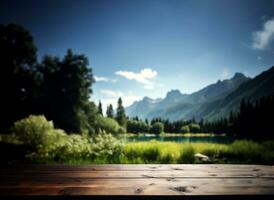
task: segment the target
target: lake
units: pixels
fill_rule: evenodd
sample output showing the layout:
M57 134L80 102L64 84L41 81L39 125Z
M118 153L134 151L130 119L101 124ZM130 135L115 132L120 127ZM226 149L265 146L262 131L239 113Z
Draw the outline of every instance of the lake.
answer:
M187 135L188 136L181 135L177 135L171 136L171 134L167 135L163 135L145 134L140 134L142 135L130 136L126 137L126 141L129 142L134 142L149 141L153 140L167 142L175 142L182 143L189 142L193 143L198 142L204 142L215 143L226 144L231 143L235 140L233 138L223 135L207 135L203 136Z

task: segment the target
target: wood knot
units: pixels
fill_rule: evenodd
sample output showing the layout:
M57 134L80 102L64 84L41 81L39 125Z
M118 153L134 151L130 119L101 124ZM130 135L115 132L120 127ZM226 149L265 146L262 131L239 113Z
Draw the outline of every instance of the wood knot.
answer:
M143 192L143 189L141 188L136 188L134 192L135 194L139 194Z
M184 192L188 192L190 191L186 188L188 187L179 186L178 187L174 187L175 192L176 191L186 193Z
M170 182L170 181L174 181L175 178L171 177L168 177L166 180Z

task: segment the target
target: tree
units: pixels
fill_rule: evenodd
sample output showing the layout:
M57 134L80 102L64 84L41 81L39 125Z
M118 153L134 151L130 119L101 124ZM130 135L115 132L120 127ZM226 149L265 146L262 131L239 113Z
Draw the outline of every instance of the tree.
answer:
M189 126L187 125L183 126L181 128L181 133L189 133L190 131Z
M22 26L14 24L2 25L0 23L0 89L1 93L0 104L1 115L0 119L1 123L0 127L1 131L7 131L14 121L18 120L29 115L33 105L30 100L34 84L33 73L35 73L36 55L37 49L34 43L32 35L25 29Z
M88 127L87 119L87 115L92 115L85 112L90 111L94 108L89 105L89 99L92 92L91 87L94 81L92 70L88 65L88 59L83 55L74 54L72 50L68 50L62 61L57 57L45 56L39 67L39 71L41 75L40 94L39 102L42 106L40 112L45 114L46 118L53 120L56 126L65 130L68 132L80 132Z
M102 104L101 101L99 101L98 110L98 114L104 115L103 114Z
M122 130L120 126L119 125L116 120L112 119L113 118L104 117L101 115L97 115L96 120L96 126L95 124L96 133L99 133L103 132L115 134L122 133L121 130Z
M190 132L195 133L196 133L200 132L200 128L199 124L193 123L191 123L187 126L189 126Z
M149 122L147 118L146 117L145 122L148 126L149 124Z
M148 133L149 131L149 124L146 123L141 120L136 120L136 118L134 118L127 121L127 131L130 133Z
M125 127L126 127L127 120L124 107L123 106L122 100L120 97L118 100L118 104L116 114L116 120L119 124L120 126Z
M164 127L163 123L159 122L155 122L152 126L150 130L150 132L156 134L160 134L164 132Z
M107 109L106 113L107 117L112 118L114 118L114 112L112 104L111 103L108 107L107 105Z

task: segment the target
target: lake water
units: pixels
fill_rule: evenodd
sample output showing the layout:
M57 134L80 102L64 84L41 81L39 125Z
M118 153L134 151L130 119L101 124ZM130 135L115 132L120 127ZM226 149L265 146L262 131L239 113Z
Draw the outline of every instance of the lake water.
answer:
M219 136L214 135L214 136L171 136L152 135L137 135L135 136L131 136L126 138L126 141L131 142L146 141L157 140L155 141L174 142L183 143L188 142L192 142L190 143L197 142L204 142L215 143L226 144L231 143L235 140L233 138L229 137L223 135Z

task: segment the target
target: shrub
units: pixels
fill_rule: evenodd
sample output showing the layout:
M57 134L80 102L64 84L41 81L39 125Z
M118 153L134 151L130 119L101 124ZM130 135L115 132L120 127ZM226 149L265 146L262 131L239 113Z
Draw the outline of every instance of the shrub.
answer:
M159 122L157 122L153 124L150 130L150 132L156 134L160 134L164 132L164 127L163 123Z
M120 131L122 130L120 125L113 119L108 117L105 117L101 115L98 115L96 118L96 125L95 123L96 128L96 132L99 133L103 132L108 133L116 134Z
M126 133L126 129L124 127L120 127L117 132L118 134L122 134Z
M187 124L186 126L182 126L180 130L182 134L183 133L189 133L190 131L189 127Z
M47 120L44 116L38 115L40 116L31 115L30 116L21 120L15 122L13 128L12 126L12 130L15 135L18 139L18 140L22 142L29 147L36 149L41 145L46 145L50 143L51 142L52 130L54 130L53 122L51 121L47 121Z
M192 145L186 145L188 144L184 145L181 151L180 155L178 159L178 163L185 164L190 164L194 163L195 159L194 154L194 147L193 149Z
M111 134L102 133L100 134L99 134L90 140L91 143L92 155L93 158L99 157L100 158L105 158L109 161L107 162L118 162L119 158L122 154L123 149L124 145L121 141L111 135Z
M192 123L190 124L189 125L190 132L195 133L196 133L200 132L200 128L199 124Z
M34 116L32 115L27 118L17 121L12 128L16 139L12 138L5 141L9 141L12 139L13 143L21 143L29 148L29 152L26 156L27 160L36 163L49 163L53 162L64 163L78 163L83 161L96 162L118 162L119 158L122 154L123 144L117 139L110 134L102 133L94 136L90 139L87 133L82 135L74 134L67 135L62 129L54 129L53 123L51 121L47 121L44 116ZM118 122L113 123L114 120L101 117L105 130L115 130L123 131L117 123Z
M83 135L78 135L74 134L68 135L62 130L60 130L56 129L52 131L52 138L55 141L45 146L43 146L36 151L31 153L26 156L27 159L33 162L40 163L56 162L61 163L71 163L76 162L80 160L87 160L90 158L91 152L91 147L88 139L82 136Z

